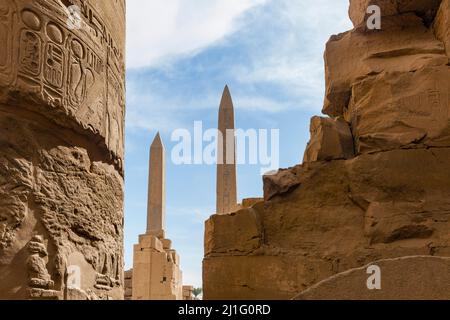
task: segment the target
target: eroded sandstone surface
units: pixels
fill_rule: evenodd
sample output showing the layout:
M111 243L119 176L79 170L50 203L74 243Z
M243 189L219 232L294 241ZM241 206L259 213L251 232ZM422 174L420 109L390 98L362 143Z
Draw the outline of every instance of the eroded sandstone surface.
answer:
M305 152L303 163L292 168L279 170L278 174L264 177L264 200L248 208L223 216L213 215L205 224L205 255L203 266L204 299L290 299L327 278L334 284L333 276L381 260L413 256L450 257L450 128L449 1L413 1L391 0L381 1L351 0L350 15L355 26L353 30L331 37L325 51L326 93L323 112L330 117L314 117L311 124L311 140ZM369 30L364 23L367 5L376 3L382 6L382 30ZM431 294L426 288L416 294L412 293L407 298L448 298L448 294ZM311 297L346 298L341 293L349 286L325 294L327 287ZM436 277L436 273L420 269L424 264L418 258L422 281ZM383 293L386 298L405 296L405 291ZM393 270L402 269L396 263ZM397 279L391 273L388 279Z
M450 278L450 257L423 256L408 256L404 257L379 260L363 267L352 269L346 271L335 275L314 285L294 298L298 300L318 300L322 299L331 300L336 299L357 300L386 300L390 299L401 300L424 299L446 300L450 299L450 286L449 282ZM382 270L380 280L377 284L377 289L368 290L367 285L367 281L371 287L376 280L368 279L368 269L370 274L373 266L376 266L377 270Z
M59 0L7 0L0 3L0 299L123 299L123 176L124 74L125 1ZM74 4L80 9L81 25L73 25L68 8Z

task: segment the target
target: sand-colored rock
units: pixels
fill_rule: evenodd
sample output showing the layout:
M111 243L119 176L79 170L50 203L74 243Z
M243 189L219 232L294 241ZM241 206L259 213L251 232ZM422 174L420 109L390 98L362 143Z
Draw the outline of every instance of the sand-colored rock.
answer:
M264 200L263 198L245 198L241 200L243 201L242 202L241 207L244 208L250 208L257 204L258 203Z
M443 42L437 40L432 30L426 28L420 18L412 15L387 17L383 19L384 24L382 30L368 31L363 28L350 31L336 36L332 36L326 46L325 58L326 92L323 113L333 116L341 116L348 105L351 95L352 86L367 77L377 75L386 72L412 72L427 66L443 66L448 64L449 60L445 53Z
M10 0L0 2L0 208L0 299L123 299L123 145L124 95L125 1L72 1L81 8L82 28L71 28L68 22L67 1L47 0Z
M434 28L436 36L440 41L444 43L446 50L447 56L450 56L450 0L442 0L442 2L436 17L434 24Z
M361 268L351 269L328 278L309 288L294 298L297 300L332 300L336 299L355 300L429 300L433 299L440 300L446 300L450 299L450 258L446 257L420 256L411 256L375 261ZM374 282L369 277L375 272L369 268L372 266L380 267L380 289L374 288L370 285ZM367 282L369 282L369 287L374 289L368 289Z
M399 72L392 72L370 77L354 85L350 103L345 115L347 121L351 123L355 140L355 148L357 153L373 152L403 148L421 148L433 146L438 147L450 147L450 67L446 66L421 69L414 72L403 73Z
M276 173L263 176L264 196L264 200L269 200L277 195L281 195L287 193L295 188L300 184L299 177L301 173L302 168L301 166L297 166L289 169L279 169Z
M322 161L327 161L341 159L348 159L354 156L354 147L353 138L349 124L341 118L334 119L330 118L318 117L316 116L311 119L310 131L311 137L309 142L305 151L303 162Z
M355 27L365 23L370 15L367 12L367 8L371 5L376 5L380 7L382 17L391 16L408 13L413 13L428 21L432 20L436 13L442 0L350 0L349 16Z
M252 215L246 211L238 211L234 215L212 216L207 222L205 258L203 265L204 299L232 298L249 299L288 299L312 285L337 273L362 266L374 260L413 255L427 255L450 256L449 214L450 210L450 165L447 160L450 156L450 148L432 148L426 149L396 150L372 154L361 155L353 159L327 162L314 162L304 165L298 178L299 184L287 193L280 195L253 207ZM241 237L237 237L245 230L255 230Z
M310 260L300 255L284 255L276 251L263 251L259 254L249 255L244 254L238 255L230 255L212 256L203 260L203 292L203 300L216 300L220 299L227 300L260 300L267 299L286 300L290 299L300 292L304 286L301 285L307 277L314 278L319 273L331 274L328 270L330 264L317 260L313 270Z
M213 215L205 224L205 245L204 250L206 255L213 253L249 252L260 247L262 239L261 235L260 220L258 213L255 209L249 208L251 209L243 209L237 212L226 215Z

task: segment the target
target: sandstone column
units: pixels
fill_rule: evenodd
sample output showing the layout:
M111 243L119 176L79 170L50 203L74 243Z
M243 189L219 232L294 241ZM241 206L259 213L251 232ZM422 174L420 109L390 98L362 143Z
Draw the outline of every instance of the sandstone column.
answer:
M234 110L231 95L228 86L225 86L222 97L219 109L218 125L219 137L218 141L217 170L217 182L216 197L217 195L216 212L219 214L225 214L234 211L237 207L236 169L235 158L234 117Z
M7 0L0 3L0 299L123 299L123 149L125 73L124 59L125 41L125 0L107 1L79 0ZM70 21L69 9L80 14Z
M147 234L155 235L159 238L164 238L165 220L165 149L158 132L150 148L149 165L148 199L147 218Z

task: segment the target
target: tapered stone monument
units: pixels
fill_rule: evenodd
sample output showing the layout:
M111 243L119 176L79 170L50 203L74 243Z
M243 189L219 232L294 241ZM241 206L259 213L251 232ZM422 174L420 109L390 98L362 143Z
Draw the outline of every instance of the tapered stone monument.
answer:
M182 293L182 274L180 270L179 256L171 247L171 241L165 237L165 150L159 132L155 138L150 148L148 195L147 222L147 229L146 234L139 236L139 243L134 246L134 256L132 276L132 300L181 300L183 296Z
M147 225L147 234L155 235L160 238L164 238L165 218L165 150L159 132L153 142L150 148L149 174L148 191Z
M234 132L235 128L234 123L234 108L230 92L228 86L225 86L222 97L219 109L218 126L219 136L218 140L217 169L217 180L216 197L217 195L216 210L216 214L224 214L235 211L237 208L236 167L235 154L235 141Z

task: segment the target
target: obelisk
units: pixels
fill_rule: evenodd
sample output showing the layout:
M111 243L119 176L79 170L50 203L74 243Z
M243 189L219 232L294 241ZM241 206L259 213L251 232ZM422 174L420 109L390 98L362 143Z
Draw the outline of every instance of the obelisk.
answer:
M165 150L159 133L158 132L150 147L149 164L148 196L147 217L147 234L151 234L161 239L164 239L165 221Z
M217 160L217 179L216 194L217 198L216 209L216 214L225 214L236 210L237 206L236 170L235 158L234 115L234 108L230 92L228 86L225 86L222 97L219 109L218 124L219 137L218 137Z
M145 234L139 236L139 243L134 245L133 250L133 267L131 283L131 296L133 300L177 300L182 299L182 273L180 269L180 258L172 246L170 239L165 238L165 149L159 133L158 132L151 145L150 150L148 192L147 223L147 229Z

